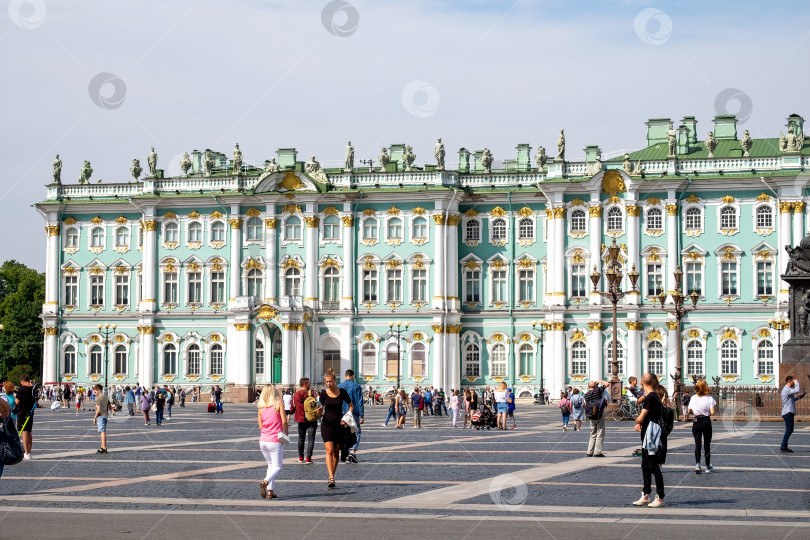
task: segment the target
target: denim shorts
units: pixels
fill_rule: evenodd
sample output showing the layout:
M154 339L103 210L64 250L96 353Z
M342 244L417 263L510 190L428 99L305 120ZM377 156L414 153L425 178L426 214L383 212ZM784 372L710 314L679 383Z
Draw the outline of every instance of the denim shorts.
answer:
M508 403L499 403L501 402L497 403L497 412L500 413L507 413L508 411Z
M106 431L106 430L108 418L104 416L99 416L96 421L97 423L97 428L99 433L107 432Z

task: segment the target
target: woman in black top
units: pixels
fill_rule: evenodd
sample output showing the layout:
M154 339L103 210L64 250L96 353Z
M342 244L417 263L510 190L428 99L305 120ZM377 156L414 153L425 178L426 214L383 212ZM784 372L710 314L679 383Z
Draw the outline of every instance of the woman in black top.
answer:
M323 376L327 387L320 392L319 400L322 405L319 409L319 415L322 416L321 433L325 448L326 457L325 459L329 476L328 487L335 488L334 476L339 460L340 447L345 437L345 425L342 421L343 413L343 403L348 404L349 411L353 411L353 405L347 391L337 387L335 373L331 369Z

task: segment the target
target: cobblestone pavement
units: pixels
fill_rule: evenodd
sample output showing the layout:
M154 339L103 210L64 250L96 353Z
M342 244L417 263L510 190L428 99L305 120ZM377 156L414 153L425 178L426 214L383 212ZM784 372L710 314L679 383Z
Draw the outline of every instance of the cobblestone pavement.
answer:
M449 417L426 417L420 430L413 429L411 417L403 430L382 427L387 409L367 409L358 464L340 464L336 476L338 489L328 490L320 434L316 436L314 466L297 463L297 430L291 425L292 444L285 447L285 464L276 486L279 499L260 500L258 485L266 466L258 446L256 408L250 405L226 405L224 415L207 414L203 404L176 407L162 426L145 426L141 416L118 415L108 422L108 455L95 454L100 442L89 409L81 412L43 409L36 411L33 459L5 469L2 480L3 521L30 514L41 525L86 513L89 522L101 511L126 527L127 515L140 526L159 520L190 516L198 527L205 521L200 515L233 521L234 516L275 515L278 520L304 515L313 520L353 516L358 519L451 519L466 524L509 518L556 536L559 523L612 524L628 534L637 527L661 521L671 527L701 523L708 527L768 527L771 536L782 537L810 528L810 427L800 424L790 441L795 454L779 453L782 423L714 423L713 474L694 475L693 442L689 424L678 424L669 438L669 451L665 468L666 506L658 510L631 506L641 491L640 459L631 455L640 442L631 422L607 423L606 458L586 458L588 431L563 433L556 408L519 403L516 430L488 431L453 429Z

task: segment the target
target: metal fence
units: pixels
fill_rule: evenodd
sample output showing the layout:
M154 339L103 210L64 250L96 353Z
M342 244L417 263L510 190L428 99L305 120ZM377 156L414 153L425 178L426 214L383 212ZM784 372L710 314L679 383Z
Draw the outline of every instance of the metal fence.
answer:
M750 421L760 419L781 419L782 409L781 388L763 387L744 387L726 388L711 386L711 394L717 403L715 417L724 419L745 420ZM810 417L810 399L796 400L796 416ZM689 394L694 395L693 387L686 387Z

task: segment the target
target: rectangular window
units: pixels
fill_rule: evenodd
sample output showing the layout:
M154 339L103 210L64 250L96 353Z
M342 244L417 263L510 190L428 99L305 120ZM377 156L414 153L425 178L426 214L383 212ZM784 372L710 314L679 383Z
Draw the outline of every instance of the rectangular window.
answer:
M427 298L427 274L426 269L412 269L412 292L413 302L425 303Z
M223 271L211 271L211 303L225 303L225 275Z
M188 280L188 287L187 304L198 304L202 302L202 276L201 272L190 272L187 274Z
M534 302L534 272L531 270L520 270L518 275L519 283L519 302Z
M90 275L91 299L91 306L104 306L104 275Z
M587 272L585 264L573 264L571 267L571 297L578 298L582 298L587 296Z
M178 304L178 276L177 272L164 272L164 293L163 302L167 304Z
M362 353L362 371L363 375L376 376L377 372L376 351L373 345L368 343L363 346Z
M757 375L765 375L772 376L774 373L774 364L773 360L774 354L774 348L772 343L766 340L761 342L757 349Z
M117 306L129 306L129 276L125 274L120 274L115 276L115 300L114 304Z
M761 261L756 264L757 272L757 295L773 295L773 264L769 261Z
M702 294L702 263L695 261L687 262L685 266L686 270L686 287L685 294L691 294L692 291L696 291L699 295Z
M427 222L424 218L419 218L414 220L413 225L413 238L427 238Z
M363 239L376 239L378 234L377 227L377 220L373 218L368 218L363 223Z
M368 303L373 303L377 302L377 269L363 269L363 302Z
M397 269L389 269L387 273L387 302L402 302L402 271Z
M481 301L480 292L480 270L471 270L473 269L465 271L465 303L478 303Z
M74 274L75 275L64 275L64 282L65 292L64 297L64 305L74 307L78 305L78 276Z
M737 262L722 262L721 268L722 296L738 295L737 284Z
M478 347L474 345L467 346L465 353L465 376L474 377L480 377L480 352Z
M395 377L401 374L399 363L399 351L396 345L390 345L386 350L386 377Z
M507 274L506 270L492 270L492 288L493 292L492 297L493 302L507 302Z
M663 275L662 264L659 262L648 262L646 266L647 268L647 296L656 296L663 291Z

